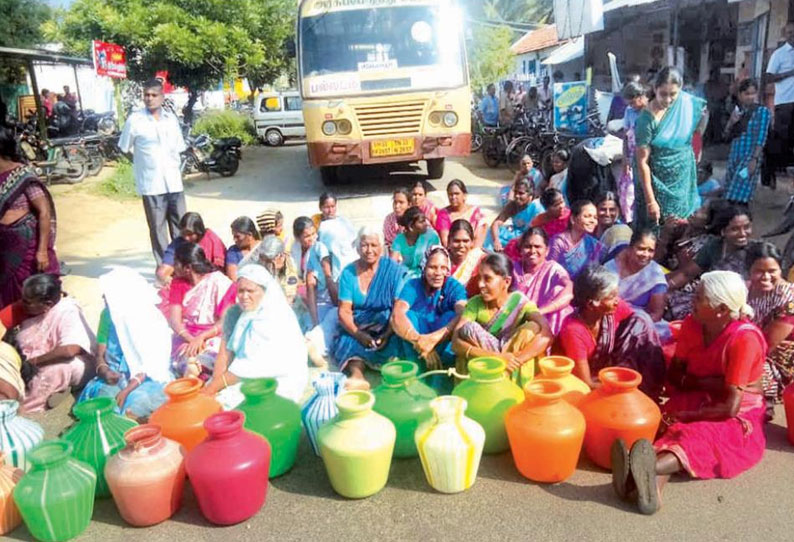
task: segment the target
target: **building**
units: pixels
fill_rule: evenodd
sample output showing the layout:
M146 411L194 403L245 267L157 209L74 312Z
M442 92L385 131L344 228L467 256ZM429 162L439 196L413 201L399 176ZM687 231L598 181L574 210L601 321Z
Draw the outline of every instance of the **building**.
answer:
M546 75L551 76L555 73L562 74L562 81L572 81L580 78L584 72L583 58L584 54L584 39L580 37L569 40L558 40L556 25L543 26L528 32L512 45L511 49L515 56L515 65L514 72L507 78L518 81L527 82L531 85L538 85Z

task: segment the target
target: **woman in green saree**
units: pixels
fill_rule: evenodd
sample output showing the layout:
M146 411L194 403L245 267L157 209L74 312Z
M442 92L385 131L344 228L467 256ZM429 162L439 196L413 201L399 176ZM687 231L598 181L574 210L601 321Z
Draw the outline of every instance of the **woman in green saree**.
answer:
M704 111L705 102L701 99L682 91L683 78L675 68L666 67L659 72L654 85L655 97L640 114L636 122L635 203L635 226L639 228L655 227L669 217L687 218L697 210L699 201L697 189L697 171L695 157L692 146L692 138L696 131L703 131L708 119Z

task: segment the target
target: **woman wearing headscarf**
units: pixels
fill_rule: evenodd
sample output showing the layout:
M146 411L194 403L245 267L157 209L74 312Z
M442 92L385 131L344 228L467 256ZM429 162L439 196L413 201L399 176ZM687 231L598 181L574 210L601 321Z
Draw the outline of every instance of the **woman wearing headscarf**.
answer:
M684 320L668 375L670 400L664 404L665 422L662 435L653 445L646 439L637 440L629 453L622 440L615 441L612 452L613 486L620 497L633 499L643 514L654 514L661 506L662 491L671 474L684 473L695 479L732 478L755 466L763 457L766 444L763 425L765 412L762 382L767 344L761 331L751 320L754 311L747 303L747 289L741 276L731 271L713 271L703 275L697 289L693 313Z
M291 256L285 250L284 244L278 237L270 235L261 241L259 249L259 262L276 280L297 317L302 329L308 330L311 326L311 316L304 300L298 293L301 283L298 270Z
M279 285L265 268L257 264L250 264L239 267L237 285L237 303L228 309L224 319L222 339L211 380L204 389L207 394L215 395L226 409L235 408L243 399L240 386L242 379L275 378L278 383L276 394L299 403L309 382L306 347L298 322Z
M99 280L105 303L98 326L96 376L89 381L79 397L78 403L96 397L111 397L116 400L118 412L136 419L146 418L167 399L162 387L172 379L170 371L171 331L165 318L157 306L160 297L138 272L126 267L118 267L101 276Z
M14 347L7 343L0 341L0 400L15 400L21 403L25 396L25 383L21 375L22 365L21 357ZM4 334L5 331L0 323L0 335Z

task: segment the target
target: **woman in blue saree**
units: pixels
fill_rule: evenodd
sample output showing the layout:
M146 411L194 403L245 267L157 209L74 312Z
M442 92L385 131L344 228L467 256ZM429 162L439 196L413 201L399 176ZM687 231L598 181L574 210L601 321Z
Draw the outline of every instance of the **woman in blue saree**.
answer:
M695 156L692 146L692 139L695 132L703 129L707 120L704 110L705 102L701 99L682 91L683 78L675 68L665 67L658 74L654 85L655 97L640 114L635 125L636 148L635 167L635 226L639 228L655 227L669 217L687 218L697 210L699 203L697 188L697 172Z
M484 248L498 252L504 251L510 241L520 238L529 227L534 218L545 210L538 200L533 201L534 194L532 184L525 178L519 178L513 185L514 199L507 202L491 226L484 244ZM507 226L508 219L513 224Z
M382 255L383 245L380 232L367 228L361 228L358 237L359 259L345 267L339 279L339 310L340 334L335 344L334 355L340 370L348 372L350 377L348 387L363 389L370 387L364 376L364 363L378 366L399 355L400 349L399 338L393 334L390 320L393 306L403 284L406 270L402 265Z
M598 224L596 207L592 202L585 200L579 200L572 205L569 226L565 231L554 236L550 241L548 259L558 262L568 273L572 280L589 264L599 263L605 252L604 245L593 235Z

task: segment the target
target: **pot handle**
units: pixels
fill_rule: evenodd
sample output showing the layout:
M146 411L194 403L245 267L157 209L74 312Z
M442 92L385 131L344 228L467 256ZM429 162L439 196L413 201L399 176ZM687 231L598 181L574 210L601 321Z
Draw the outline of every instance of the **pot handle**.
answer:
M444 374L451 377L455 377L459 379L469 379L471 375L462 375L456 372L456 368L452 367L445 370L438 370L428 371L416 376L417 379L420 379L439 374Z

